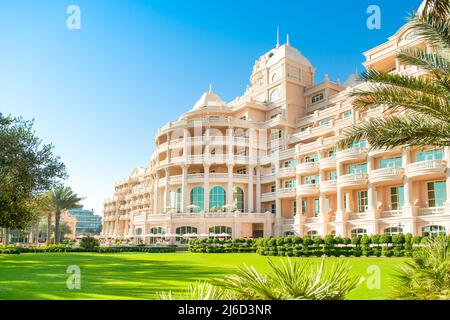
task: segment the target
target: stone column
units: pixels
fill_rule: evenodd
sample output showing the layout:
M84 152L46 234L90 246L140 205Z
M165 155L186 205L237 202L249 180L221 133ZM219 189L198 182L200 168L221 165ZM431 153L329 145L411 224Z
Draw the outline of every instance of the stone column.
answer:
M189 166L187 165L183 165L182 168L182 191L181 208L181 212L186 212L186 208L189 204L188 189L188 182L187 184L188 176L188 170Z
M376 195L376 189L372 182L371 182L369 178L368 185L368 202L367 215L375 218L377 214ZM367 173L369 177L371 176L371 172L373 168L373 158L369 156L367 160Z
M256 211L257 213L261 213L261 169L258 165L256 168Z
M233 150L234 146L234 132L233 128L229 127L227 131L227 162L228 164L232 164L234 161L234 154Z
M159 213L159 174L157 171L155 175L154 186L154 213L157 214Z
M165 195L164 212L167 212L167 208L171 207L171 205L170 200L171 202L170 195L170 176L169 169L165 169L166 180L165 183Z
M254 212L254 168L251 164L247 169L249 175L248 192L248 212L250 213Z
M185 162L189 162L188 161L190 154L190 145L189 141L190 139L189 132L187 128L185 128L184 131L184 139L183 152L183 156L185 160Z
M278 192L280 189L280 179L278 178L279 166L279 160L276 160L275 165L275 172L276 178L275 182L276 202L276 206L275 227L275 236L281 236L282 230L282 215L281 200L278 196Z
M233 165L229 163L227 166L228 172L227 177L227 186L226 201L226 205L233 205ZM229 207L228 211L232 211L234 209L230 208Z
M209 192L210 194L209 185L209 180L210 170L210 166L205 164L204 167L204 210L205 212L209 212Z
M402 166L405 171L405 174L403 179L404 193L404 204L402 210L402 215L409 217L414 216L416 211L414 208L412 190L412 180L407 175L407 170L408 166L411 162L410 151L409 147L402 150Z

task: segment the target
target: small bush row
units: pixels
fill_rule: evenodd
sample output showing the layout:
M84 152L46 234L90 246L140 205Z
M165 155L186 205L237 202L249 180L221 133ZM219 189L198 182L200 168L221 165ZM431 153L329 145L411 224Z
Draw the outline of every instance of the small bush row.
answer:
M36 248L22 247L6 246L0 247L0 254L10 254L33 253L48 253L71 252L81 252L104 253L114 253L133 252L156 253L169 253L176 252L176 246L160 247L146 247L142 246L126 247L99 247L91 248L73 247L65 245L50 245L45 247Z
M255 240L251 239L230 239L226 240L220 239L214 238L216 239L191 239L189 242L189 247L187 251L197 253L254 253L258 250L255 244Z

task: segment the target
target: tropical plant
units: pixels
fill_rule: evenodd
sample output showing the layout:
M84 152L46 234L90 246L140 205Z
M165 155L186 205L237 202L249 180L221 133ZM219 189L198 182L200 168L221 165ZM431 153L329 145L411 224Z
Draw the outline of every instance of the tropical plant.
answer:
M239 300L290 300L294 299L303 300L341 300L356 287L360 279L360 276L350 276L348 264L341 261L329 268L325 268L325 257L317 267L310 262L301 260L292 260L288 258L278 265L268 258L270 273L260 273L253 267L247 266L241 267L233 274L220 279L215 279L208 283L191 284L187 292L179 296L174 296L171 292L158 294L161 299L185 299L220 300L224 299Z
M362 79L366 82L368 89L353 92L355 110L365 111L370 108L381 106L385 107L384 116L351 126L346 130L338 144L339 148L343 149L360 140L366 140L372 148L392 148L398 146L450 146L450 15L450 0L426 0L425 5L420 12L412 14L410 18L411 25L418 37L423 37L432 50L420 49L407 49L400 52L398 59L403 62L418 67L427 72L427 76L419 77L371 70L362 74Z
M79 202L81 199L73 191L70 187L62 186L54 188L51 192L52 205L54 209L55 217L55 242L57 245L60 241L61 236L60 233L60 222L61 214L63 210L69 209L80 206Z
M427 300L450 299L450 251L449 240L442 236L435 238L427 238L413 253L412 259L404 263L404 266L398 269L395 275L395 283L391 295L393 299L412 300Z

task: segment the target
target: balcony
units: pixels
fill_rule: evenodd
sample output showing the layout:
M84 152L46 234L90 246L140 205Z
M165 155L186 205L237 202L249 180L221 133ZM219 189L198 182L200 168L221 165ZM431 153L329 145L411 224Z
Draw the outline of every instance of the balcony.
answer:
M394 147L396 148L388 149L374 149L369 151L368 154L369 156L374 157L384 156L401 155L402 149L401 147Z
M263 202L267 202L276 200L276 193L274 192L269 192L267 193L263 193L261 196L261 201Z
M292 167L288 167L286 168L280 168L278 171L277 177L278 176L280 178L290 177L294 177L296 174L296 169Z
M297 174L307 174L314 173L318 172L319 168L319 162L304 162L306 163L301 163L296 166L296 170Z
M419 208L419 214L420 216L437 215L441 215L445 214L445 207L443 206L439 207L421 208Z
M427 177L431 178L442 175L445 173L447 162L443 160L430 160L426 161L422 161L413 163L408 165L407 170L407 176L411 178L427 176Z
M389 168L384 168L371 171L370 176L370 180L372 183L379 184L384 182L389 183L394 183L401 182L403 178L404 174L404 169L401 167L391 167Z
M329 181L324 181L320 182L320 192L323 193L333 193L337 192L337 181L335 180L327 180Z
M366 173L354 173L352 174L351 174L340 176L338 181L340 187L355 188L363 187L367 186L368 180L368 174Z
M284 198L295 197L296 193L296 188L282 188L284 189L279 189L277 192L277 196L280 198Z
M297 194L300 196L306 196L317 195L319 192L320 188L318 184L306 184L298 186Z
M401 209L397 209L399 210L394 210L384 211L381 213L382 217L386 218L395 217L401 217L403 214L403 210Z
M342 150L337 152L337 162L344 163L358 161L365 160L367 157L368 153L368 149L366 148L349 148L351 149Z
M320 159L319 164L319 168L322 170L326 169L335 168L336 166L336 157L330 157L328 158Z

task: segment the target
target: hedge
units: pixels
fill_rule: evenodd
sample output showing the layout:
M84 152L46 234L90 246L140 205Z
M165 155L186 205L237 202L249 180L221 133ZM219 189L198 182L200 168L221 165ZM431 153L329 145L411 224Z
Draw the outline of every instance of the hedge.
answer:
M38 248L24 247L16 247L11 245L5 246L0 246L0 254L10 254L33 253L47 253L70 252L80 252L103 253L114 253L133 252L156 253L172 253L177 251L176 246L158 247L132 246L114 247L100 247L89 249L78 247L73 247L66 245L51 245Z
M189 241L189 251L196 253L230 253L255 252L264 256L288 256L305 257L314 256L319 257L324 256L333 256L338 257L343 256L350 257L371 256L378 257L382 256L387 257L395 256L396 257L411 256L415 246L425 241L426 237L399 234L391 236L387 235L377 236L379 235L367 236L367 235L349 238L336 237L330 235L323 237L314 237L316 238L290 236L286 237L251 239L238 239L230 240L208 239L193 239Z

